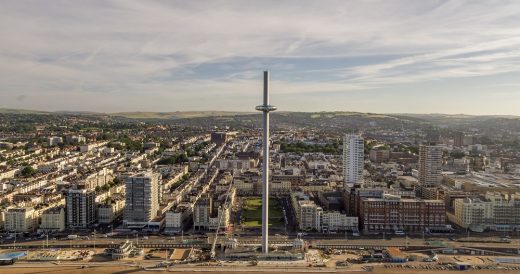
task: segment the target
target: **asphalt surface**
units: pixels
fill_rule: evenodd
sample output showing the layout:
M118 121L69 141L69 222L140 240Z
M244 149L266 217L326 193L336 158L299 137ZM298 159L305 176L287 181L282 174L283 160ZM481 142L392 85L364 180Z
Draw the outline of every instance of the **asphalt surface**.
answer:
M469 247L503 247L520 248L520 239L516 238L512 239L510 243L490 242L486 243L482 242L467 242L451 241L445 238L428 238L424 239L420 238L392 237L381 238L352 237L350 234L346 240L343 234L335 234L334 237L321 237L310 235L303 236L303 239L311 243L338 244L361 245L407 245L428 245L427 241L444 242L451 246L458 247L462 246ZM56 245L70 245L83 244L87 245L112 244L122 243L128 239L135 241L138 239L140 243L154 244L173 243L179 244L194 241L208 243L212 243L214 235L210 233L209 236L192 235L183 237L179 236L154 236L138 237L134 236L111 238L99 238L86 240L82 239L66 240L48 240L49 246ZM11 242L0 245L6 247L13 245L19 246L24 245L45 246L48 242L44 239L29 241L17 241L15 245ZM259 242L261 237L259 234L240 233L240 236L236 237L240 242L249 243ZM295 237L289 236L272 234L270 237L270 242L291 242ZM475 240L487 241L497 240L496 237L481 237ZM224 239L224 236L219 236L219 241Z

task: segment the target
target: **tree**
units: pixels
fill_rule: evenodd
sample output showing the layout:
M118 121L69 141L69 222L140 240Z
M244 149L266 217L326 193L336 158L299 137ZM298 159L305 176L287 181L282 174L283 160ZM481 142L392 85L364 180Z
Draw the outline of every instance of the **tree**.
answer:
M373 144L373 143L366 140L364 140L364 154L367 155L371 152L369 151L372 150Z
M30 177L36 173L37 171L31 166L26 166L22 169L21 174L24 177Z
M402 150L406 152L407 150L410 153L414 154L418 154L419 152L419 148L415 146L409 146L402 149Z
M123 182L118 178L116 176L113 180L114 185L118 185Z
M178 155L177 160L176 158L176 163L184 163L189 161L189 160L186 154L183 153L183 154Z
M108 191L110 189L110 185L108 184L106 184L102 186L102 190L104 191Z
M465 157L465 152L457 150L455 150L450 153L450 155L451 157L456 159L460 159L464 157Z
M184 163L189 161L189 160L186 154L182 153L183 154L180 154L164 158L160 159L157 163L159 165L171 165Z
M171 156L169 157L163 158L158 161L157 164L160 165L171 165L175 164L177 157L178 156Z
M482 136L480 139L480 143L483 145L491 145L495 144L495 141L490 138L491 137L486 136Z
M341 144L336 141L335 142L323 145L321 144L308 144L301 142L290 143L284 142L280 142L280 150L283 152L305 153L310 152L320 152L328 154L340 154L342 149Z

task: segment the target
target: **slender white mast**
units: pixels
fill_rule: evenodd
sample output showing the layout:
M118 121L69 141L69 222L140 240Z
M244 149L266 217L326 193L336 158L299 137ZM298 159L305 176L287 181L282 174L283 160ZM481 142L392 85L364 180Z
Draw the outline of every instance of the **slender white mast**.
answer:
M263 112L263 138L262 142L263 148L263 161L262 168L263 172L262 177L262 239L261 244L263 253L268 253L269 249L268 240L268 232L269 220L268 216L269 204L269 149L270 145L269 128L269 112L276 110L276 107L269 105L269 71L264 71L263 105L256 106L256 110Z

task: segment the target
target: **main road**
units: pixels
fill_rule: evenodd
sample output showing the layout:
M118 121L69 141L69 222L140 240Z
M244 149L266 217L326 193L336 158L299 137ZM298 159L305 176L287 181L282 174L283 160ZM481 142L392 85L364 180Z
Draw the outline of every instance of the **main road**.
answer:
M183 245L192 244L205 244L212 243L214 234L209 232L208 235L172 236L150 236L142 237L133 236L113 238L91 238L87 240L81 239L67 240L43 240L3 243L0 248L23 248L28 246L36 248L51 247L100 247L120 244L127 240L131 240L140 244L148 245L161 244ZM332 238L328 237L323 237L319 238L315 236L310 239L306 239L307 236L302 237L311 245L322 244L350 245L355 246L429 246L436 247L439 241L448 246L455 247L475 247L520 248L520 239L511 239L511 243L489 242L467 242L453 241L443 238L429 238L425 239L419 238L394 237L390 239L363 238L351 237L348 239L336 237ZM240 235L235 237L241 244L260 244L260 236L256 235ZM280 236L273 235L270 240L274 243L292 243L294 237ZM480 238L480 240L485 241L497 240L495 238ZM437 242L432 245L431 242Z

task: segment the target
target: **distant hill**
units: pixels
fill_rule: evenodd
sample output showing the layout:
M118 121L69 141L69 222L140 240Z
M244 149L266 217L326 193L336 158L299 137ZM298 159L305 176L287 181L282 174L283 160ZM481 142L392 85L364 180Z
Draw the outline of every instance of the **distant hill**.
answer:
M445 122L452 121L475 121L493 119L519 119L520 116L508 115L478 115L456 114L440 114L436 113L432 114L422 114L405 113L401 114L389 114L392 115L397 116L414 117L431 121L441 121Z
M430 129L435 127L442 128L450 128L456 130L460 130L472 128L477 128L491 132L506 129L514 131L520 131L520 116L504 115L477 115L455 114L441 114L437 113L427 114L398 113L394 114L353 112L345 111L313 112L300 112L278 111L272 114L271 119L273 127L324 128L341 130L346 129L352 131L367 130L378 128L396 129L417 128ZM129 121L173 121L190 125L199 125L203 126L214 125L230 125L245 126L253 128L259 126L261 121L261 116L259 112L209 111L146 112L130 112L104 113L81 111L58 111L54 112L33 110L0 108L0 114L41 115L69 115L111 118Z
M18 109L0 108L0 113L7 114L50 114L51 112L35 110Z
M112 113L108 113L109 116L123 117L131 119L158 119L163 120L182 119L189 118L212 117L216 117L231 116L252 114L252 112L242 112L220 111L181 111L177 112L128 112Z
M187 111L165 112L126 112L106 113L87 111L46 111L34 110L18 109L0 108L0 113L7 114L49 114L72 115L106 115L114 117L121 117L131 119L157 119L161 120L182 119L188 118L209 117L220 117L227 116L246 115L256 113L254 112L243 112L221 111Z

